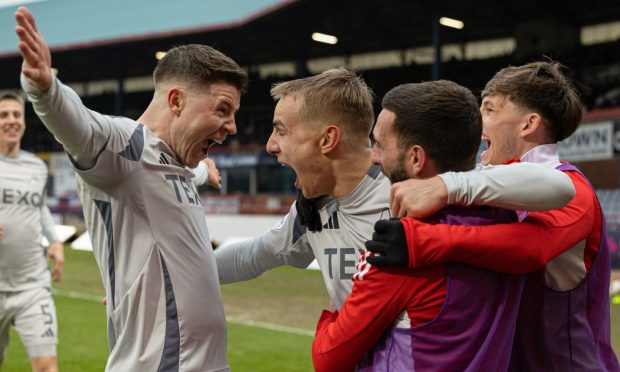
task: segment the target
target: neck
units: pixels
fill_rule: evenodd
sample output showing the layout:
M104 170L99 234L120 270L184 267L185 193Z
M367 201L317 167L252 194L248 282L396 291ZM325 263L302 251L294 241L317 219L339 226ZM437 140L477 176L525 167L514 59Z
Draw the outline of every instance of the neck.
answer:
M10 143L8 144L1 144L0 147L0 153L2 153L6 155L7 156L13 157L17 157L19 153L20 149L20 144L18 143Z
M155 96L145 111L137 120L140 123L144 125L156 136L170 146L169 125L168 115L170 115L169 111L161 109L162 105L157 102L158 100L157 96Z
M546 132L541 130L521 137L518 142L518 157L521 157L528 152L534 148L544 144L555 143L553 142L549 142Z
M371 156L371 149L366 147L362 147L355 151L349 149L345 149L342 156L333 161L333 188L330 194L335 197L343 197L352 191L361 181L365 176L372 165Z

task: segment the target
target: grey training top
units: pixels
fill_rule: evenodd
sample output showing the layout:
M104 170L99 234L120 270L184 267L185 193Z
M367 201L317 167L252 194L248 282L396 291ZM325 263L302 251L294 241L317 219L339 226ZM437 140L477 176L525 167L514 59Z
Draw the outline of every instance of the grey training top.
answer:
M107 116L86 109L76 93L55 78L49 91L43 95L30 87L22 75L22 84L33 103L35 111L68 152L78 173L78 192L82 201L86 223L93 245L95 256L106 291L110 356L106 367L106 371L229 371L226 357L226 325L213 253L200 199L192 182L193 174L182 165L168 146L143 125L130 119Z
M51 283L47 262L41 243L42 235L42 212L47 210L45 203L45 189L48 171L43 161L32 154L21 150L15 158L0 153L0 225L4 232L4 237L0 242L0 291L21 291L38 287L50 287Z

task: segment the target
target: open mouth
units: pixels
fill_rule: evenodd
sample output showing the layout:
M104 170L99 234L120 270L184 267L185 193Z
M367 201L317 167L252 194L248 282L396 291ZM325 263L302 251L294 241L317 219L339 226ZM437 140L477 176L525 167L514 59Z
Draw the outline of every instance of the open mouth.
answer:
M483 134L481 138L481 140L485 145L487 151L490 148L491 144L491 140L487 136Z
M208 153L209 148L216 144L220 144L224 141L219 141L211 139L207 139L206 143L203 144L202 150L205 155L205 157Z
M300 188L299 184L298 177L294 169L289 165L285 163L278 160L278 162L281 166L286 167L292 170L295 174L295 179L294 183L295 187L299 189Z

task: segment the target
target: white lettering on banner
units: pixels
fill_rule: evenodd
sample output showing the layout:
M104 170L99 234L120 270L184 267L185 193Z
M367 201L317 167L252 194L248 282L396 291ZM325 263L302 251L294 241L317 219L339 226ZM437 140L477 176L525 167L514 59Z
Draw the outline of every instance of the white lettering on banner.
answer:
M614 153L613 149L615 140L614 125L613 121L606 121L583 125L572 135L568 138L558 143L558 149L561 160L574 161L595 160L599 160L612 158Z
M615 153L616 153L620 152L620 130L618 129L617 128L614 132L613 137L613 148Z

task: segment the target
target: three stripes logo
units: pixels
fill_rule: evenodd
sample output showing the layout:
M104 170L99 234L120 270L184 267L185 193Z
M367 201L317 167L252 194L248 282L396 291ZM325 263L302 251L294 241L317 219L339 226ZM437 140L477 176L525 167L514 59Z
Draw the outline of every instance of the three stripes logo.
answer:
M164 154L165 153L160 153L159 162L161 164L163 164L170 165L170 164L167 158Z
M336 230L339 229L339 223L337 213L335 210L328 220L329 221L325 224L323 226L324 229L332 229Z
M41 335L42 338L47 337L54 337L54 333L51 328L49 328L42 334Z

